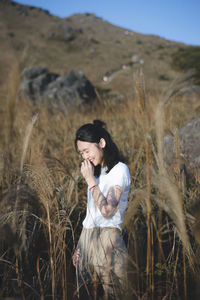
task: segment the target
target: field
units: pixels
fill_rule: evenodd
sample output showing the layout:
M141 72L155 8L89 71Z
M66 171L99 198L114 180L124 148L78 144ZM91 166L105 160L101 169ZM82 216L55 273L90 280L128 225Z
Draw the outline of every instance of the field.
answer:
M108 100L100 95L97 103L92 106L74 110L66 116L59 111L53 111L42 105L35 106L26 99L19 96L20 63L13 66L8 84L8 93L7 106L1 114L3 119L1 131L0 176L1 192L0 215L0 299L14 298L11 299L72 299L74 283L76 279L75 269L72 265L72 256L80 234L86 206L86 185L80 173L79 167L80 159L74 148L74 138L76 130L80 125L99 119L104 121L114 140L127 159L132 181L128 205L123 226L128 232L130 299L199 299L200 292L199 283L199 249L200 235L199 176L193 177L187 183L180 166L178 139L176 143L177 162L173 167L166 166L162 146L162 139L165 134L174 132L197 113L196 108L200 105L199 101L194 104L186 102L176 95L179 88L189 83L190 75L184 75L171 83L163 94L145 90L145 79L141 70L133 74L133 96L122 100Z

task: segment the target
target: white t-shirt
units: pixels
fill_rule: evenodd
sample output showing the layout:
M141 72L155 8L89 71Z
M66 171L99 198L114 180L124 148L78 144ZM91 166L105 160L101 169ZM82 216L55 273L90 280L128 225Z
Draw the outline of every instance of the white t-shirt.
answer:
M122 188L123 192L121 196L120 201L114 214L109 218L104 218L99 209L95 204L94 200L92 196L92 192L88 189L87 198L87 211L86 216L83 222L83 226L86 228L103 227L116 227L121 229L121 225L123 221L123 215L127 205L128 195L129 190L130 186L130 177L129 170L126 164L119 162L112 168L108 174L106 174L106 168L102 168L100 176L94 179L98 185L100 190L106 198L109 188L115 186L119 186Z

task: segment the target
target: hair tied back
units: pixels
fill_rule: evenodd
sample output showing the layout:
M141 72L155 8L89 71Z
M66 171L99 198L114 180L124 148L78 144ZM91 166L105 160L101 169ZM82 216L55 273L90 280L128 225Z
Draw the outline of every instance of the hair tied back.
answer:
M93 124L97 126L102 128L106 127L106 123L98 119L94 120L93 119Z

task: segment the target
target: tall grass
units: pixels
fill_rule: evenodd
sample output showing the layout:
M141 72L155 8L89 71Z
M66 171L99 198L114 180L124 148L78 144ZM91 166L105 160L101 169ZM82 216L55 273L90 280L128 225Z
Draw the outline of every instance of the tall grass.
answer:
M128 244L129 260L129 291L130 299L188 299L199 295L195 291L198 281L199 264L198 257L199 246L198 233L198 215L192 214L191 204L199 202L199 182L194 182L187 187L180 171L178 139L176 141L177 166L173 169L169 169L165 162L162 143L164 134L187 120L187 113L181 105L177 109L173 105L177 89L191 78L186 76L174 82L162 96L158 94L151 95L145 89L145 81L142 72L134 75L135 89L136 93L134 97L118 102L99 99L97 104L89 108L78 109L66 116L59 111L49 111L46 106L35 107L25 99L19 97L18 93L20 73L19 67L15 67L10 81L11 92L8 104L8 109L4 116L7 121L4 132L4 139L1 144L2 149L1 162L1 196L0 239L1 251L0 255L1 287L0 297L20 297L25 300L28 294L31 299L72 299L75 279L75 271L72 265L71 258L79 237L86 206L86 186L79 172L79 159L74 148L74 133L80 125L98 118L103 119L117 144L127 158L132 182L124 224L129 236Z

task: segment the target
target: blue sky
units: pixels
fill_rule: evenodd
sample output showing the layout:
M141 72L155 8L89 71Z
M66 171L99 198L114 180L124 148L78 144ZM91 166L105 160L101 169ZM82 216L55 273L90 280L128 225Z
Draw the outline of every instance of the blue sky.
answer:
M171 40L193 45L200 45L200 0L120 0L42 0L17 0L14 2L40 7L49 10L50 13L61 17L66 17L76 13L83 13L88 12L93 13L107 21L115 25L132 30L139 33L152 34Z

